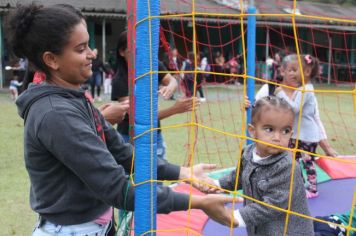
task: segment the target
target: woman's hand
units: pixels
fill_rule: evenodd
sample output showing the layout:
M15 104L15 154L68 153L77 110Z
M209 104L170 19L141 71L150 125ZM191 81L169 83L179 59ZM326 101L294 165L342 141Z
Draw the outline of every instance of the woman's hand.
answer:
M164 99L170 99L173 95L178 86L177 80L169 73L166 73L161 83L162 87L161 85L158 92Z
M183 179L187 181L185 182L191 182L194 187L203 192L208 193L220 193L222 192L219 188L215 183L213 179L209 177L206 173L209 171L213 170L216 168L216 164L211 164L199 163L201 164L194 165L192 168L188 167L181 167L181 171L179 179Z
M196 97L192 97L190 98L179 98L172 106L162 110L159 110L158 115L159 120L161 120L176 114L184 113L186 112L195 110L200 105L200 101ZM192 105L195 104L194 106Z
M241 202L241 198L234 198L222 195L208 194L209 195L202 196L192 195L192 208L199 209L203 210L211 219L221 224L227 226L231 226L236 227L240 224L234 217L233 210L226 207L225 206L226 203Z
M175 87L170 85L166 86L161 86L158 91L161 96L166 100L170 99L173 95L173 94L175 91Z
M175 112L175 114L184 113L190 111L192 111L196 109L200 106L200 102L198 98L194 97L189 97L191 98L181 98L177 99L177 100L173 106L173 108ZM193 104L195 104L194 106L193 108Z
M130 101L126 100L122 102L118 102L108 103L104 104L98 108L101 113L106 120L113 125L116 124L121 123L129 109L129 102Z

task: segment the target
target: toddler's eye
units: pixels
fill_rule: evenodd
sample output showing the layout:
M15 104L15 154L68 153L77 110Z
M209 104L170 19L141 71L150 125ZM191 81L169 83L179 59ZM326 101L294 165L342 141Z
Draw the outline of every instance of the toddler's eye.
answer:
M285 135L290 133L291 132L291 128L287 128L285 129L284 129L282 133Z
M273 128L271 127L265 127L264 130L265 131L269 133L273 131Z

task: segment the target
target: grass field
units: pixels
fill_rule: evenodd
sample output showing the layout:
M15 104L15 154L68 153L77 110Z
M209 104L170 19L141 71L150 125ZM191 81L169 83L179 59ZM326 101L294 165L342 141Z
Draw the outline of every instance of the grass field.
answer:
M29 181L27 173L24 167L23 154L23 122L19 117L14 103L10 100L9 95L0 93L0 193L0 210L1 214L0 221L0 235L17 235L21 236L30 234L35 223L37 216L29 207ZM194 163L205 162L217 163L221 168L233 165L239 152L239 140L236 135L242 133L241 88L232 88L216 87L206 89L208 102L201 105L197 112L197 121L204 125L223 132L218 133L205 128L197 128L197 142ZM332 145L342 154L356 154L354 145L356 137L355 113L353 105L353 99L352 95L328 94L318 94L318 98L322 119L326 127L329 139ZM189 148L188 144L190 128L186 127L164 129L163 131L167 147L167 153L168 159L177 164L184 164L187 160ZM187 122L191 117L185 113L167 119L162 122L162 128ZM173 104L173 101L162 101L159 106L165 107ZM342 90L353 90L347 87ZM329 87L325 89L333 89Z
M36 216L29 207L29 179L24 166L23 155L23 122L17 114L16 107L7 94L0 94L0 150L0 202L0 210L1 214L0 221L0 235L29 235L32 231L32 229L36 220Z

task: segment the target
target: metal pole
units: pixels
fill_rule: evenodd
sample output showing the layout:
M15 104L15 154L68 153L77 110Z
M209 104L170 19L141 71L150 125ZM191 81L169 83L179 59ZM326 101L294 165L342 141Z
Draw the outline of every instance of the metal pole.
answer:
M95 23L92 19L87 21L87 26L89 34L89 47L92 49L96 48L95 35Z
M328 74L327 81L328 85L330 84L331 80L331 68L332 52L332 37L329 36L328 38L329 44L328 62Z
M269 31L269 27L267 27L266 32L266 40L265 55L265 74L267 80L268 78L268 80L272 78L269 78L269 72L267 63L267 59L269 54L269 46L270 42Z
M104 64L106 61L106 19L104 18L102 22L102 60Z
M247 26L247 75L250 77L255 77L255 60L256 38L256 16L254 15L249 15L247 21L248 19ZM247 94L248 98L250 101L254 101L255 89L255 80L252 78L247 78ZM252 108L251 107L247 109L247 125L251 123ZM249 5L248 10L248 14L255 14L256 12L256 8L252 5ZM251 144L252 142L253 141L247 140L247 144ZM247 129L246 131L246 135L249 136ZM253 1L250 1L250 4L252 3L253 4Z
M3 88L4 84L4 80L3 63L4 54L3 56L3 29L2 24L3 26L2 22L3 18L4 17L0 16L0 88Z

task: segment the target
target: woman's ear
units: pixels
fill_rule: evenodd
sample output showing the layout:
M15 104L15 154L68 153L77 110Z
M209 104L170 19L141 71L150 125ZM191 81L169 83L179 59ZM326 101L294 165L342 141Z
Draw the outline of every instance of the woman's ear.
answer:
M58 70L59 66L56 55L55 55L51 52L46 51L46 53L45 51L42 57L43 60L45 65L53 70Z
M251 137L255 139L256 137L255 127L251 124L249 124L248 127L248 131Z

